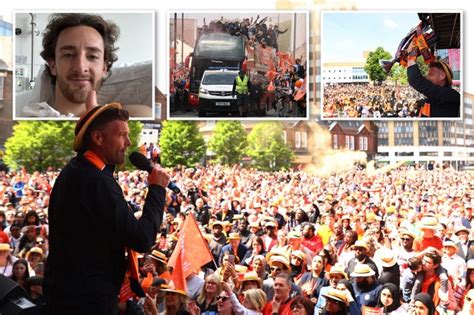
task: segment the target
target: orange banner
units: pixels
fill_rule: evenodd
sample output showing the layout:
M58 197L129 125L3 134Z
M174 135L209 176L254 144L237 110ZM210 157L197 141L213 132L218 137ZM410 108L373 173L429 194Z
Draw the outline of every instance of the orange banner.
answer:
M171 256L168 265L173 267L174 269L182 267L185 278L194 272L200 270L200 267L213 260L213 257L210 251L209 246L203 237L195 219L192 215L188 215L185 221L184 226L180 234L176 247ZM178 259L182 259L182 263L178 263Z

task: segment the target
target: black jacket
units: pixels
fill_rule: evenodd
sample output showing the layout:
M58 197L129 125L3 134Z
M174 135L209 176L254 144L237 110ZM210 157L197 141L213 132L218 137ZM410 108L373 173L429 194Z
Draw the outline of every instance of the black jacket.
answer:
M409 83L413 88L427 97L427 101L430 105L430 117L460 117L460 94L449 86L446 85L441 87L434 84L430 81L423 77L417 65L415 65L408 67L407 74Z
M126 247L142 253L148 251L154 243L162 221L165 198L165 189L156 185L150 185L141 218L137 221L123 196L123 192L113 176L114 166L108 165L101 171L80 154L70 161L62 171L56 181L52 191L49 210L50 226L50 251L45 268L44 291L48 304L59 302L70 307L79 306L83 311L86 303L93 304L98 301L116 301L127 267L125 252Z

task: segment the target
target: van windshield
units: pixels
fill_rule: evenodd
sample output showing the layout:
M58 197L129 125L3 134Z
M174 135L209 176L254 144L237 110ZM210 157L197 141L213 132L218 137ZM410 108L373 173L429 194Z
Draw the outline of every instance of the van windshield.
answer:
M204 78L203 76L202 84L209 85L233 85L234 80L238 74L234 73L228 73L224 72L222 73L211 73L205 74Z

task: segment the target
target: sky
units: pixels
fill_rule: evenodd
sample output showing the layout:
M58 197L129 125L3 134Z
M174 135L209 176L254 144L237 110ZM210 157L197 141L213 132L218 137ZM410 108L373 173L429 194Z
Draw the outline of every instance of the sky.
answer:
M322 16L322 34L321 47L323 54L324 61L331 61L354 60L363 58L362 51L374 51L377 47L381 46L393 56L397 49L400 42L412 28L420 22L416 12L397 12L393 13L375 12L356 12L355 13L341 12L325 12Z

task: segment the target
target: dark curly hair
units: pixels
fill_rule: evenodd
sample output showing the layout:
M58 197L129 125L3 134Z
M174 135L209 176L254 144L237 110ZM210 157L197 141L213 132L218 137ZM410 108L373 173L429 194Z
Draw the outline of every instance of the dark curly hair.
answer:
M43 59L48 62L55 59L55 49L59 35L64 29L77 26L88 26L94 28L102 37L104 44L104 60L107 66L107 71L109 71L113 64L118 58L116 52L119 48L114 46L120 34L119 27L114 22L105 20L99 15L80 13L62 13L58 14L52 14L49 18L49 22L44 32L42 44L43 50L40 54ZM47 70L51 76L51 74L48 64L47 66Z

